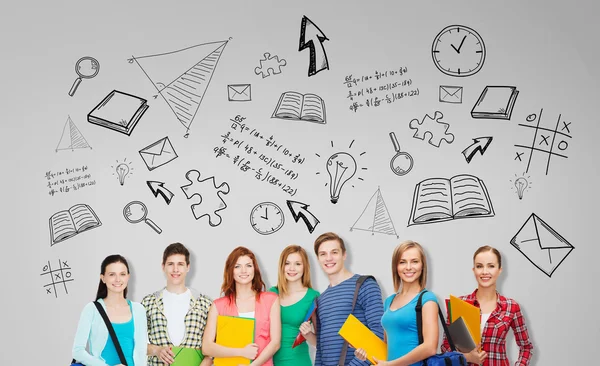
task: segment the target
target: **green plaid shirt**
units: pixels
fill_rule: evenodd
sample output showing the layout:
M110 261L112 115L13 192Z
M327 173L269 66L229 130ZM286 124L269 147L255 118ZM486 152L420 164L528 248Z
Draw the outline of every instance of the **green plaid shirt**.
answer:
M192 295L188 312L185 317L186 332L183 341L177 346L201 349L202 344L202 338L212 300L208 297L195 291L190 289ZM146 310L149 343L160 346L174 346L169 339L167 327L167 320L164 314L163 295L164 288L144 297L141 303ZM162 362L155 356L148 356L148 365L153 366L163 366Z

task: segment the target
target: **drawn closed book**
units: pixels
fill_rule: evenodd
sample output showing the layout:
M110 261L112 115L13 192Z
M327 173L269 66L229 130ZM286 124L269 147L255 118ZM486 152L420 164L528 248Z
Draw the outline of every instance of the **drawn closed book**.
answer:
M242 348L254 342L255 318L246 318L234 316L227 316L219 315L217 320L216 343L223 346L237 348ZM216 357L213 361L215 366L237 366L241 364L250 364L251 360L243 357Z
M51 216L49 220L51 243L53 245L72 237L82 232L96 227L101 226L101 222L91 207L85 204L77 204L66 210L60 211Z
M354 348L363 348L367 354L367 359L373 364L375 364L373 357L377 358L379 360L387 360L387 344L375 334L366 326L352 314L349 315L338 333Z
M271 118L276 118L297 120L301 120L326 124L325 105L321 97L314 94L303 94L291 91L289 92L284 92L280 97L279 101Z
M477 345L466 324L462 316L461 316L450 324L448 328L451 337L453 342L458 349L462 352L467 353L475 349Z
M204 357L201 350L193 348L177 347L172 347L172 351L174 354L174 362L169 366L199 366L202 361Z
M480 329L481 321L480 309L474 305L457 297L450 295L451 320L451 324L462 317L476 345L481 343L481 331Z
M450 179L440 178L432 178L424 180L416 185L414 194L412 207L409 221L409 225L419 224L471 217L490 217L495 215L494 210L486 187L482 180L474 176L465 174L455 176Z
M89 122L110 129L120 132L129 136L148 107L146 100L133 95L114 90L112 90L87 116Z
M514 86L486 86L473 108L471 112L472 118L503 119L510 120L510 119L515 102L519 92Z
M317 307L317 299L315 298L312 303L307 312L303 320L303 323L307 321L315 314ZM303 336L301 332L299 332L292 346L292 348L294 348L302 343L306 340L304 336Z

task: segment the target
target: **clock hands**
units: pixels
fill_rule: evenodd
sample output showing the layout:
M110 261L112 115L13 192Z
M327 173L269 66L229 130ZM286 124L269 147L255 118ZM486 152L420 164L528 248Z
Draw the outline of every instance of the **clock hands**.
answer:
M262 216L260 217L266 220L268 220L268 209L269 208L265 207L265 216L260 215Z
M464 35L462 40L458 48L458 50L452 43L451 45L454 50L458 53L460 54L460 49L461 49L464 42L466 38L466 35Z

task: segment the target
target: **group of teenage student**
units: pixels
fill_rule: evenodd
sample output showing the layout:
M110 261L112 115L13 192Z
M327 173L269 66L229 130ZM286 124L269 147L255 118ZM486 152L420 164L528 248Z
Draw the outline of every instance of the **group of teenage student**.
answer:
M420 365L422 361L438 352L438 304L436 296L427 290L427 260L421 244L407 240L395 248L391 261L394 293L383 301L379 284L371 276L360 287L353 312L352 304L359 275L351 273L344 265L347 252L343 239L330 231L319 236L314 243L314 251L321 267L329 279L329 286L321 294L312 288L308 255L301 246L290 245L280 254L277 285L266 290L256 258L252 251L244 247L236 247L226 259L221 290L223 297L213 300L186 287L185 278L190 268L189 251L180 242L169 245L163 253L162 267L166 277L166 287L144 297L141 304L127 300L127 286L130 274L126 259L119 255L111 255L102 262L100 280L96 298L105 310L117 336L128 366L168 365L174 362L173 346L201 349L204 356L200 366L211 366L214 358L240 356L251 360L254 366L312 366L307 342L316 348L315 366L335 366L339 364L344 340L338 333L349 314L353 314L375 334L385 341L388 347L388 360L376 360L376 365ZM473 259L473 271L478 287L473 293L462 297L481 309L481 342L476 349L464 355L470 365L509 365L505 341L511 327L520 351L515 365L529 365L533 349L518 302L498 294L495 283L502 270L500 253L493 247L484 246L476 250ZM72 353L75 360L87 366L122 365L106 326L93 302L83 308L75 337ZM218 315L255 318L254 343L238 348L226 347L215 343ZM365 350L349 347L343 366L369 365ZM425 292L422 298L422 344L418 339L415 305L421 292ZM303 321L314 299L317 299L316 323ZM299 331L308 341L291 348ZM451 351L444 335L441 352Z

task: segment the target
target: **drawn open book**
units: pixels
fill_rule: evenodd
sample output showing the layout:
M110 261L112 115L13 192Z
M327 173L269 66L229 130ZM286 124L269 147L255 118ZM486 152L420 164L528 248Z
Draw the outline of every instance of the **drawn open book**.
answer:
M424 180L416 185L414 194L412 207L408 225L421 224L464 218L475 217L491 217L495 215L492 204L485 185L482 180L474 176L465 174L455 176L450 179L440 178L432 178Z
M282 94L271 118L277 118L297 120L301 120L325 124L326 122L325 105L323 100L318 96L314 94L303 94L291 91L282 93Z
M96 227L101 226L101 222L91 207L85 204L77 204L66 210L60 211L51 216L49 220L51 244L52 245L72 237L82 232Z

